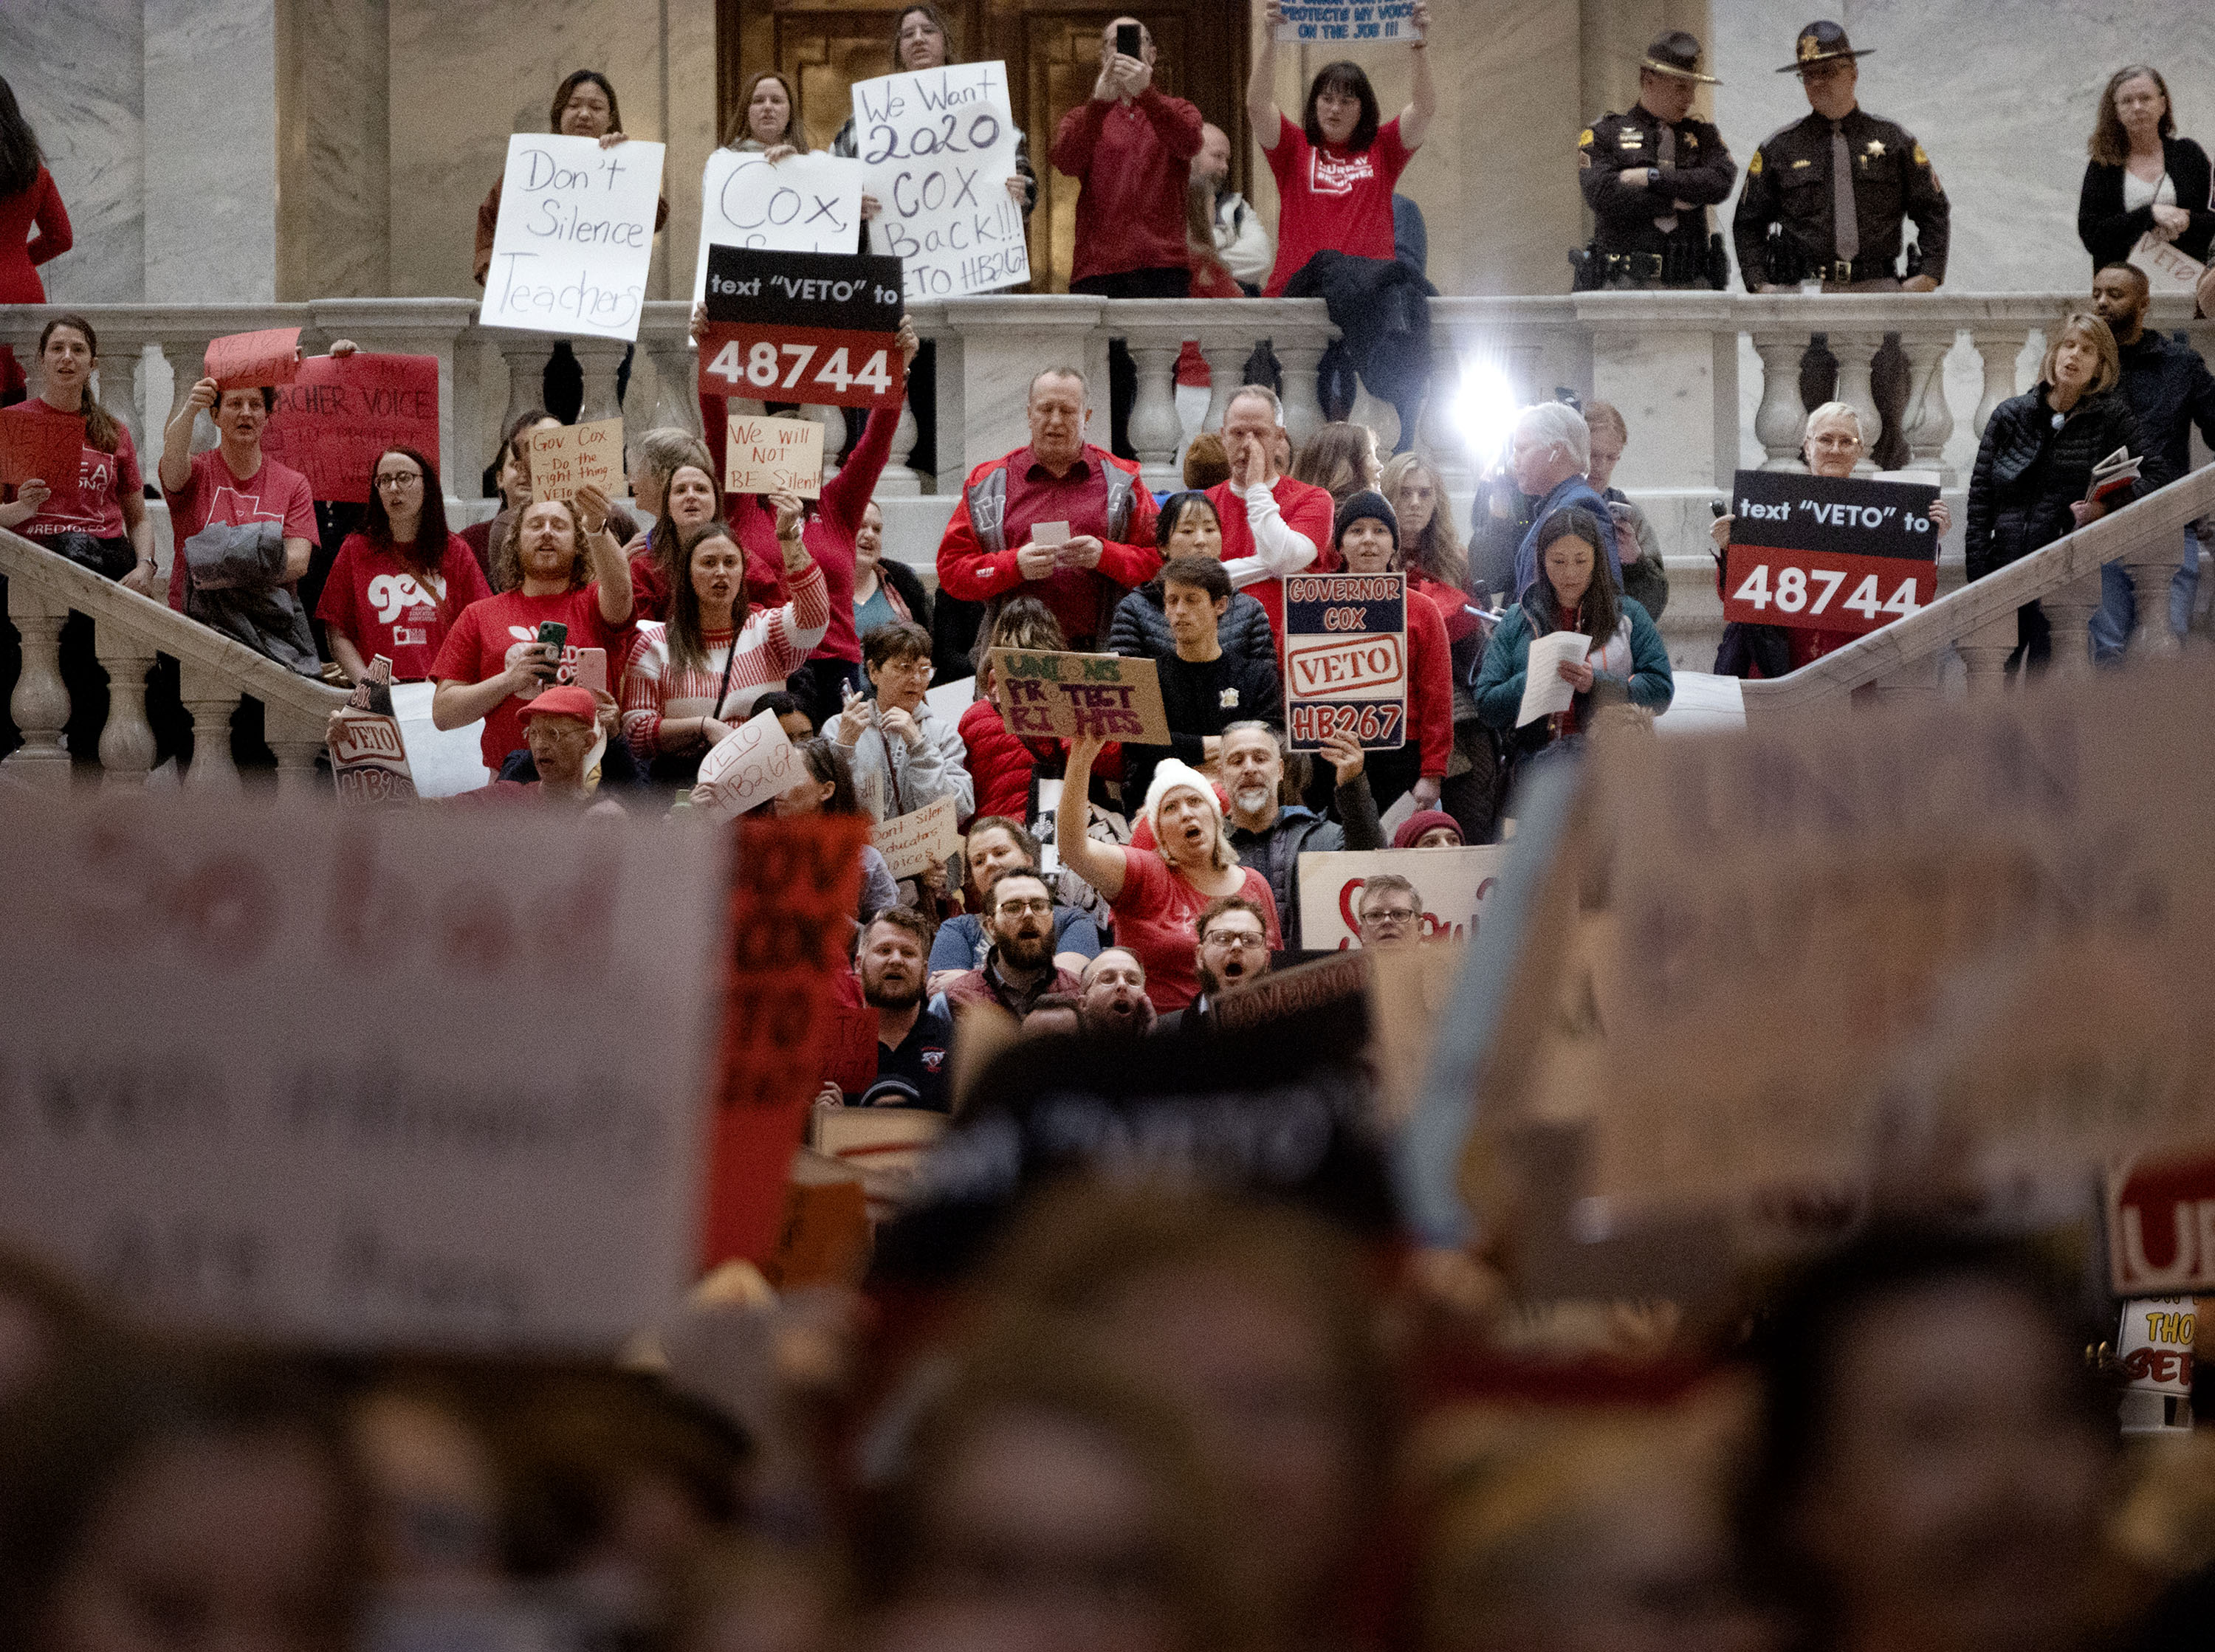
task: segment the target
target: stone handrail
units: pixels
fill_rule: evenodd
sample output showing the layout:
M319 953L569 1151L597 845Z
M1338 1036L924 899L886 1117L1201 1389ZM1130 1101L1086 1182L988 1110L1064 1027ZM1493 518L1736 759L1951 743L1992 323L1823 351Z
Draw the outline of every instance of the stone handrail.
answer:
M6 529L0 529L0 574L7 580L7 610L21 638L22 664L9 706L24 743L0 763L0 773L16 781L58 787L69 783L74 762L60 739L71 707L58 667L58 639L69 614L82 613L93 622L96 657L109 674L109 710L97 751L107 784L142 783L154 764L156 746L145 710L145 676L157 653L178 661L182 701L192 717L194 753L182 781L195 786L236 786L240 780L231 757L231 714L244 694L264 707L265 739L276 756L280 788L297 791L310 786L329 712L346 696L323 683L302 677L230 638Z
M2052 670L2071 676L2092 670L2085 627L2100 605L2101 564L2120 560L2132 578L2139 623L2129 643L2132 652L2167 653L2179 646L2169 626L2169 590L2187 524L2215 511L2215 467L2210 465L2084 527L1779 679L1746 682L1743 694L1749 724L1838 703L1864 686L1882 696L1933 694L1948 651L1961 657L1972 694L1996 692L2005 681L2005 663L2017 644L2017 609L2029 602L2040 602L2052 627Z

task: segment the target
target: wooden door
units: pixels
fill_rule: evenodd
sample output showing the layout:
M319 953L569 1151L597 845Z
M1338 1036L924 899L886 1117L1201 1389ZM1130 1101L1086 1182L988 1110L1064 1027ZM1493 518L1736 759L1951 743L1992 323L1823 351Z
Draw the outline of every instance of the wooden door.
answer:
M939 0L952 26L957 59L1004 59L1015 121L1027 133L1041 193L1028 228L1034 291L1066 291L1077 224L1077 181L1054 172L1050 161L1053 134L1065 112L1089 97L1096 75L1101 31L1119 15L1138 17L1150 29L1157 47L1157 83L1166 94L1187 98L1232 138L1232 187L1249 191L1249 150L1242 101L1249 56L1244 7L1221 0L1155 0L1120 9L1090 0ZM893 23L902 8L880 0L718 0L718 132L727 129L745 83L759 67L776 66L798 85L802 118L815 147L826 146L850 112L852 83L892 71Z

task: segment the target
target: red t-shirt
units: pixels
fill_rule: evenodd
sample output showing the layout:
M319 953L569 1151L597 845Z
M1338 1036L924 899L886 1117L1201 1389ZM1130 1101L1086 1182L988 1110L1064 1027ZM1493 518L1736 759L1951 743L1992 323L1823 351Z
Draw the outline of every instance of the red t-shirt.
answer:
M316 616L333 630L347 637L366 662L383 653L390 659L395 681L420 681L427 678L451 622L469 606L494 594L468 545L457 535L450 534L439 572L445 586L443 595L422 589L392 550L374 548L365 535L348 535L330 571L317 606Z
M1158 852L1133 846L1125 847L1125 878L1120 892L1109 905L1114 919L1116 944L1133 952L1145 969L1147 995L1161 1014L1187 1006L1199 994L1194 921L1212 898L1172 871ZM1283 945L1275 903L1266 878L1253 867L1243 867L1242 895L1263 909L1267 941L1273 951Z
M1332 548L1335 505L1328 490L1284 475L1269 489L1288 528L1309 538L1316 546L1317 556L1304 572L1327 572L1335 570L1340 560ZM1226 562L1254 555L1256 549L1243 499L1234 483L1226 480L1206 491L1221 524L1221 560ZM1242 588L1261 603L1268 617L1281 654L1284 627L1281 578L1268 578Z
M611 688L617 681L635 632L631 621L611 626L600 615L597 581L581 589L551 597L528 597L520 588L480 600L464 609L448 632L430 670L432 679L476 684L506 670L509 651L519 643L535 642L542 621L561 621L568 627L563 663L574 664L580 648L597 647L606 649ZM512 694L485 717L481 747L486 767L496 774L507 754L524 746L520 716L525 700Z
M82 450L75 508L60 508L52 498L39 513L19 526L16 532L33 538L79 531L104 540L124 536L127 531L120 500L126 492L142 498L144 480L129 429L117 421L118 450L111 454L86 444ZM0 416L72 417L36 398L0 413Z
M1264 296L1279 297L1292 276L1319 251L1332 249L1387 261L1395 256L1393 199L1395 183L1413 153L1402 144L1397 117L1384 124L1369 148L1361 151L1310 144L1302 128L1280 113L1279 142L1265 153L1280 196L1279 254Z
M284 538L320 542L310 488L304 476L276 461L266 459L253 475L242 480L234 477L218 448L193 456L187 485L169 493L175 552L169 594L169 605L179 613L186 610L187 592L187 563L184 549L187 541L214 522L235 526L264 521L281 523Z

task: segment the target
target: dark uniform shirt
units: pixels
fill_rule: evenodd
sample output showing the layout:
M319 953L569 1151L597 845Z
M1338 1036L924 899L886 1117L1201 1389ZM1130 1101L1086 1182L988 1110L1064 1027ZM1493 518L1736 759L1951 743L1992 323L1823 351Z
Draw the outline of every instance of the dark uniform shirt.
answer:
M1740 272L1749 291L1765 281L1789 285L1807 278L1842 281L1833 268L1837 258L1832 169L1833 122L1812 110L1807 117L1775 132L1758 147L1750 163L1732 227ZM1842 123L1851 161L1859 248L1848 281L1894 277L1903 240L1903 219L1912 219L1917 229L1922 274L1942 281L1948 248L1949 209L1936 174L1922 147L1905 128L1855 108ZM1772 224L1782 225L1782 268L1771 267L1770 234Z
M875 1107L897 1107L950 1112L946 1067L952 1040L952 1029L947 1019L925 1007L918 1014L908 1035L896 1049L880 1043L877 1079L861 1096L848 1098L850 1104Z
M1625 114L1610 113L1580 135L1579 147L1580 185L1596 220L1595 247L1603 253L1661 253L1674 246L1690 248L1703 260L1709 234L1707 209L1728 199L1738 170L1715 125L1690 118L1675 124L1673 163L1660 163L1663 121L1640 104ZM1642 187L1629 187L1618 180L1620 173L1642 168L1654 168L1655 176ZM1675 216L1675 229L1665 232L1656 221ZM1678 210L1678 201L1690 204L1690 210Z

